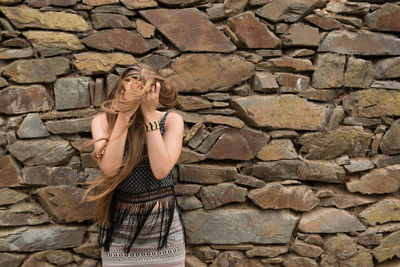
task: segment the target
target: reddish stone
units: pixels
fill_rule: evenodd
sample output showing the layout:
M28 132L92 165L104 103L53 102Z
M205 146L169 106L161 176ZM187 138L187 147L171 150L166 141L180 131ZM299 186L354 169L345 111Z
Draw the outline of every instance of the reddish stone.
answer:
M313 66L311 61L307 59L299 59L286 56L283 56L283 57L271 59L266 62L262 62L258 64L257 63L256 70L267 71L289 71L300 72L311 71L315 70L315 67Z
M147 52L159 46L159 42L152 40L151 41L143 39L142 37L137 34L127 30L123 29L114 29L110 30L100 31L87 37L82 40L87 46L97 49L107 51L112 51L115 49L117 49L135 54L142 54Z
M82 2L87 5L92 6L109 5L118 3L120 1L116 0L83 0Z
M280 40L270 31L269 31L265 25L257 20L251 12L247 12L234 17L233 17L228 20L228 25L234 32L239 39L239 47L244 48L256 49L257 48L273 48L280 47Z
M218 30L213 23L208 20L201 12L194 8L188 8L184 9L154 9L139 11L142 16L152 24L181 51L202 51L225 52L231 52L236 49L235 45Z
M305 20L326 31L328 31L336 29L340 29L340 28L342 24L336 20L332 18L326 16L318 15L310 15L306 17L305 16Z
M1 157L0 160L0 187L9 187L14 186L19 184L20 175L19 174L19 170L17 165L15 161L8 155L7 156Z
M400 8L398 5L390 3L386 3L379 9L365 16L365 21L368 28L372 30L383 31L389 31L400 32Z
M292 24L288 30L285 35L282 36L283 45L287 47L292 46L306 46L317 47L319 43L319 35L318 28L315 28L302 23L295 23L297 24Z
M104 13L96 13L92 15L91 14L92 23L95 29L114 28L131 28L132 26L132 22L125 16L120 14Z

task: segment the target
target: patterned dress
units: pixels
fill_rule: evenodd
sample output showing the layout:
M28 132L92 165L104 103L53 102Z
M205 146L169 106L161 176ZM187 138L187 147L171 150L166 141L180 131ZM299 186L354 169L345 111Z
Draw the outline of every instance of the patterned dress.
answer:
M172 171L164 178L160 180L156 179L151 171L149 159L147 157L134 168L131 174L120 183L113 194L108 217L110 224L109 228L102 224L100 235L101 254L103 267L154 266L183 267L185 260L185 242L184 229L174 190L173 175ZM160 132L164 134L164 126L169 110L163 117L160 123Z

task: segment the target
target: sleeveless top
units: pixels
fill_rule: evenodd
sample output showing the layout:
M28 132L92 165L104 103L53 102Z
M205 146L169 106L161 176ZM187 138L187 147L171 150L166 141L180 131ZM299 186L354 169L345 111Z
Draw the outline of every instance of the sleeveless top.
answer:
M124 192L135 193L140 193L153 191L157 189L170 186L174 184L173 177L173 173L172 169L167 176L162 179L157 179L153 174L150 165L149 158L146 156L144 160L137 165L135 167L132 171L117 187L117 189ZM165 131L165 120L170 111L167 111L164 115L160 122L160 130L162 136Z
M178 211L184 234L184 238L186 239L184 227L180 210L177 207L177 202L174 187L173 174L172 169L166 177L160 180L154 177L150 167L148 156L142 161L132 171L117 187L114 191L111 200L108 215L109 227L104 222L101 226L100 231L99 246L104 248L105 251L109 251L112 241L121 233L129 233L125 241L125 252L128 253L141 232L141 230L147 222L149 215L153 213L156 206L159 207L155 213L160 216L161 222L159 228L153 226L152 228L159 234L158 249L162 249L167 245L167 241L175 210ZM169 111L167 111L160 122L160 131L163 135L164 129L165 121Z

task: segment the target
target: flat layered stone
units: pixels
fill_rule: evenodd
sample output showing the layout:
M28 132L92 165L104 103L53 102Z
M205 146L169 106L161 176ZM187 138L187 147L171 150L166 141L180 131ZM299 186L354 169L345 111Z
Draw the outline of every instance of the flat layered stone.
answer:
M207 109L212 107L212 103L205 99L201 97L196 96L192 96L178 95L177 102L177 106L182 110L187 111L191 111L203 109Z
M20 59L24 58L28 58L33 56L33 49L29 47L28 48L18 49L10 49L4 48L0 49L0 60Z
M20 266L25 258L25 256L24 254L6 253L2 252L0 255L0 265L3 266Z
M198 162L206 159L206 156L203 154L197 152L185 147L182 147L182 150L179 158L177 164L185 163L189 163Z
M378 88L389 89L400 90L400 82L394 81L374 81L372 85L370 86L373 88Z
M19 183L21 178L20 173L19 167L15 161L10 155L8 155L0 157L0 188L3 187L10 187L17 186Z
M344 24L343 27L344 28L354 29L355 28L360 29L362 26L362 19L351 16L346 16L335 14L330 14L331 17L335 19ZM350 25L348 27L344 26L346 25Z
M90 106L90 96L89 92L91 83L91 79L88 77L81 77L66 77L58 79L54 84L54 90L56 106L56 110L60 110L78 108L82 108Z
M326 102L330 101L338 97L339 97L340 91L341 90L335 90L329 89L323 90L325 89L315 89L311 87L309 87L309 88L303 91L299 92L298 96L300 96L308 100L312 100Z
M225 11L229 17L232 16L236 15L242 12L243 10L246 6L248 2L248 0L226 0L225 2L224 0L225 10Z
M199 258L205 261L209 261L215 259L219 253L219 251L211 248L212 247L206 246L197 246L193 248L192 253Z
M322 263L325 264L329 264L339 263L340 260L348 259L357 255L358 251L357 244L353 240L353 239L345 234L340 233L327 238L324 245L324 250L326 251L326 255L323 256Z
M400 141L399 143L400 137L400 120L396 120L395 123L394 121L388 131L384 135L380 144L380 147L383 153L391 155L392 154L396 154L400 153Z
M369 224L374 226L378 223L381 224L393 221L400 221L400 200L395 198L391 198L389 199L385 199L367 208L360 212L359 216Z
M234 182L239 185L243 185L248 187L259 188L264 186L265 184L265 182L258 179L254 177L247 175L240 174L236 174L235 176L235 180Z
M359 179L351 179L346 183L347 189L351 192L359 192L363 194L379 194L392 193L397 191L400 187L400 164L397 164L382 168L374 169L364 175Z
M20 202L25 200L29 198L29 196L28 195L17 191L12 189L6 188L0 188L0 205L8 205Z
M228 19L228 25L239 39L238 46L241 48L253 49L262 48L271 49L275 48L280 47L281 43L279 39L263 24L250 12L246 12L239 15L232 17Z
M33 85L25 87L15 86L11 86L1 90L0 95L0 112L8 114L20 114L30 112L35 112L51 110L53 107L53 101L48 94L45 88L41 85Z
M219 20L226 18L227 15L225 11L225 5L222 3L216 3L206 9L206 13L207 17L210 21L214 21Z
M400 8L398 5L390 3L386 3L378 9L370 13L365 16L365 23L370 30L383 31L388 32L386 31L400 32Z
M95 29L116 28L131 28L133 27L132 23L125 15L109 13L96 13L92 15L91 16L92 24Z
M400 55L400 40L392 36L380 33L365 32L354 32L338 30L330 32L322 42L318 49L318 52L332 52L340 54L361 55Z
M302 161L296 160L278 160L280 161L263 162L259 162L253 166L253 170L251 175L260 178L265 181L273 181L293 179L299 179L298 173L298 169Z
M312 245L297 239L289 249L295 252L301 256L313 258L318 258L324 251L323 249L318 246Z
M281 93L296 93L301 92L309 88L310 82L310 78L307 76L300 75L296 74L286 73L278 73L277 76L277 81L280 85L280 89L279 89Z
M224 132L227 127L222 125L217 125L202 143L196 150L197 151L203 153L207 153L215 143L215 142Z
M342 25L341 23L333 18L328 17L321 14L313 14L305 17L305 20L318 27L322 29L322 30L329 31L331 30L340 29Z
M210 91L227 91L235 85L239 84L248 79L252 76L254 67L252 63L246 61L235 55L207 54L185 54L172 63L171 67L177 74L173 75L169 77L170 81L174 83L179 92L185 92L204 93Z
M313 259L308 258L306 257L302 257L295 255L290 255L282 260L284 266L299 267L318 267L318 266L317 262Z
M291 25L284 35L282 35L282 41L284 46L287 47L296 46L317 47L319 44L319 40L320 40L318 28L312 27L307 25L303 23L294 23L296 24L291 24Z
M55 185L72 185L77 184L80 178L76 172L70 167L57 167L37 166L32 167L28 167L24 168L23 172L23 176L21 180L21 184L32 185L36 186Z
M59 75L67 74L70 70L69 64L69 60L63 57L54 57L52 58L39 59L25 60L18 60L14 61L5 68L3 74L11 80L20 83L49 83L55 81Z
M154 37L155 31L155 27L152 25L140 19L137 19L136 22L136 27L138 31L143 37L147 38Z
M308 186L292 186L286 187L278 183L269 183L262 188L254 189L249 191L248 196L254 203L263 209L283 209L288 208L300 211L307 211L312 209L319 204L319 199Z
M24 119L20 126L20 127L17 132L18 137L21 138L29 138L46 137L50 135L48 131L40 117L38 113L29 113Z
M231 52L235 50L236 46L216 28L214 24L205 17L201 12L194 8L186 8L182 9L151 9L139 12L144 18L152 24L171 42L182 52L195 51L200 52L204 52L208 51L213 52Z
M139 9L148 8L157 7L158 5L156 1L152 0L121 0L122 3L129 9L134 9L132 10Z
M83 0L82 3L86 5L93 6L110 5L114 4L118 4L120 2L117 0Z
M40 53L42 55L46 57L78 51L86 49L85 47L79 39L75 34L61 32L49 31L24 31L23 36L33 43Z
M268 92L276 92L279 87L279 85L277 84L275 76L271 73L265 72L256 72L253 77L252 85L252 89L255 91Z
M203 186L199 193L201 200L205 209L214 209L229 203L238 202L245 202L247 194L247 189L236 185L231 183L221 183L217 185L207 186Z
M60 266L70 264L75 264L75 262L79 262L79 260L75 258L73 254L72 253L68 251L56 250L47 250L40 252L34 253L25 261L23 265L24 267L29 266L43 266L48 267L49 265L53 265ZM82 264L85 266L87 265Z
M297 159L298 157L296 150L293 145L291 141L288 139L278 139L276 140L271 140L271 142L265 145L257 154L257 158L264 161L269 161L287 159Z
M13 226L32 225L36 225L45 223L50 222L50 218L48 216L41 207L36 204L24 202L16 204L11 206L6 210L0 210L0 226Z
M374 165L372 161L367 158L351 158L349 164L345 165L344 166L347 171L351 173L364 171L375 168L374 167Z
M0 7L0 11L13 23L13 25L19 29L32 28L55 30L69 31L76 32L84 32L90 30L90 25L86 22L84 18L76 14L61 12L50 11L46 12L42 12L37 9L30 8L24 5L19 6L5 7Z
M341 155L358 156L364 156L369 149L369 145L372 139L373 135L363 130L362 126L344 126L339 128L332 130L322 132L306 133L299 137L298 142L302 146L299 151L300 153L304 153L306 159L333 159Z
M279 255L287 252L288 250L288 246L284 245L278 245L276 246L259 246L255 247L252 249L248 250L245 252L247 257L264 257L273 258L279 256Z
M342 98L343 108L353 116L358 117L366 117L371 118L375 117L392 116L400 116L400 92L395 90L369 89L365 90L359 90L354 92L347 95Z
M318 0L307 0L303 1L299 0L286 0L284 1L273 1L268 3L256 11L257 15L273 22L282 22L280 21L289 22L296 22L298 21L313 10L319 2Z
M296 224L299 218L292 212L285 210L276 211L266 210L261 210L248 207L244 207L240 209L231 207L229 208L222 208L208 211L204 210L189 211L183 214L183 220L186 226L187 240L187 244L200 244L204 243L211 244L233 244L248 243L260 244L287 243Z
M91 122L93 118L91 116L90 118L68 119L65 120L49 121L46 122L46 126L49 131L54 134L67 134L83 132L90 133L91 131Z
M369 88L372 83L374 79L374 74L375 70L374 69L371 61L350 57L347 62L346 69L344 73L344 86L348 87Z
M51 166L67 162L73 154L74 150L70 145L68 141L64 140L37 139L39 140L19 140L7 146L7 148L12 155L16 157L19 161L23 162L25 166L43 165L47 165Z
M345 2L343 3L330 3L326 6L326 10L330 12L335 13L349 15L365 15L369 12L371 5L372 4L366 3L349 2Z
M376 198L368 196L358 195L348 192L345 186L333 185L325 185L323 186L314 186L313 188L318 190L317 194L320 198L320 206L328 207L333 206L340 209L344 209L357 206L369 204L376 202ZM322 197L321 193L327 190L332 193L330 196L326 196Z
M378 60L374 66L374 77L377 79L389 79L396 78L400 77L400 73L399 75L400 69L400 57L392 57L390 58L389 58Z
M389 156L382 154L376 154L372 159L372 160L377 167L380 168L396 164L400 164L400 155L394 156Z
M332 183L343 183L346 178L346 172L344 168L340 166L338 166L335 162L331 161L313 160L308 160L304 159L299 166L297 170L299 177L298 179L305 180L320 181Z
M104 6L99 6L94 8L91 12L96 13L112 13L119 14L127 16L133 16L136 14L135 11L130 10L125 7L117 5L108 5Z
M78 246L83 242L84 235L86 231L86 226L74 226L44 225L46 226L26 227L21 227L10 229L4 229L0 230L0 251L8 251L29 252L50 249L57 249L70 248Z
M110 72L116 65L120 65L125 66L133 64L137 62L132 55L123 53L110 53L106 54L93 52L83 52L78 54L74 54L75 59L74 62L75 67L84 75L98 74L102 74Z
M390 234L382 240L381 244L373 249L372 248L372 253L379 263L384 261L388 259L392 259L395 256L400 257L400 231L396 231L396 232Z
M53 217L59 223L63 223L82 222L88 220L94 219L94 202L84 202L80 203L82 197L85 190L71 185L61 185L59 186L49 186L40 188L34 192L39 198L40 202L43 206Z
M119 28L109 30L99 31L81 40L86 45L93 48L105 51L110 51L119 50L130 53L137 54L143 54L153 49L157 48L161 44L155 40L145 40L139 35L128 30Z
M310 233L328 233L349 232L364 231L365 227L354 217L349 213L347 211L334 208L323 208L316 210L310 211L306 213L303 213L302 217L298 225L299 230L303 232Z
M227 159L244 160L248 160L253 159L258 152L268 141L269 137L263 134L262 132L250 129L250 128L245 127L240 129L234 129L230 128L225 130L223 134L219 137L217 141L211 149L206 155L207 158L216 159Z
M278 71L283 72L301 72L314 71L316 68L313 66L311 61L307 59L302 59L294 58L286 56L283 56L279 58L274 58L269 60L266 62L261 62L257 64L255 69L259 71L267 71L274 72Z
M236 168L232 166L225 166L205 164L180 164L179 167L179 177L180 181L184 182L188 182L204 184L215 184L227 181L232 181L236 173Z
M232 107L237 111L237 115L250 126L261 127L265 127L273 129L286 128L302 130L318 130L322 129L326 118L326 107L324 106L312 103L302 98L292 95L268 96L252 95L254 96L242 97L232 97ZM301 117L297 116L302 113Z
M312 86L315 88L334 88L341 87L344 82L344 73L346 60L345 56L329 53L318 53L315 59L315 63L316 69L313 74L312 79Z
M178 196L177 199L178 204L180 208L186 211L186 210L190 210L202 208L203 206L202 202L196 197L194 196Z

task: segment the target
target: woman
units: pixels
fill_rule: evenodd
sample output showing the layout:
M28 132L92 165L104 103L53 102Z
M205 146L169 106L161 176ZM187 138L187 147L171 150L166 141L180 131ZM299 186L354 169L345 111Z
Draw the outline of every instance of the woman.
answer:
M96 218L101 223L100 238L101 253L103 266L184 266L185 256L184 231L174 191L172 170L181 153L183 130L183 118L176 113L155 110L160 103L169 109L175 105L177 93L173 86L149 66L144 64L134 64L125 70L110 94L109 99L103 103L102 108L105 112L95 116L92 122L92 133L94 145L93 158L98 162L103 174L100 178L91 183L84 196L88 201L96 201ZM97 195L88 197L89 193L96 188Z

